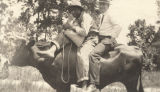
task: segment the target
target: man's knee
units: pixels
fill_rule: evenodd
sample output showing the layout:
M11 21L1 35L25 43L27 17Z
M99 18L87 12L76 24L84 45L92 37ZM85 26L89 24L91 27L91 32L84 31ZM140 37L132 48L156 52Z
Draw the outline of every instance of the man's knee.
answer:
M91 51L89 55L89 58L92 58L97 54L93 51Z
M90 52L89 57L90 58L91 57L92 58L97 57L95 58L101 57L101 53L100 53L95 50L94 50Z
M93 50L89 55L89 62L90 64L97 63L99 61L100 57L101 56L97 55Z

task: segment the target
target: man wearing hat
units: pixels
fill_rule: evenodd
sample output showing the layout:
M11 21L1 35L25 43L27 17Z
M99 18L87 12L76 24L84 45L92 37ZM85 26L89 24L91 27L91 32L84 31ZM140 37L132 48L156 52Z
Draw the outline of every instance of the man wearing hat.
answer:
M109 17L108 11L107 11L110 5L110 1L108 0L96 0L96 2L95 7L94 7L97 12L99 12L99 17L101 17L101 21L98 28L97 29L99 32L99 42L90 54L89 56L90 62L90 69L89 74L90 80L90 84L87 90L87 92L91 92L99 85L100 79L100 62L102 58L102 55L107 52L107 53L112 49L113 49L116 43L116 40L115 40L118 36L121 30L121 28L114 20L113 22L113 17L112 19L110 15Z
M89 74L88 76L89 70L89 56L90 52L91 52L98 42L98 36L97 32L94 32L94 30L90 31L90 27L92 26L92 18L88 12L81 8L79 4L78 5L74 3L75 4L71 4L67 9L70 15L70 13L72 13L71 15L72 15L77 18L72 23L68 19L67 24L64 25L64 27L66 30L62 33L61 33L52 41L54 45L48 50L44 51L37 51L35 52L41 55L37 58L40 60L44 60L42 57L46 58L44 57L55 58L54 53L61 48L63 48L61 47L69 42L68 38L74 42L78 48L77 53L77 60L76 65L77 79L78 84L80 84L82 88L82 89L86 90L87 86L87 83L89 79ZM76 13L80 10L82 11L80 13ZM75 22L77 24L78 22L78 25L75 26ZM74 18L72 17L71 19L73 20ZM64 38L65 40L63 44L63 42ZM36 48L33 48L33 52L34 50ZM65 15L64 13L63 15ZM63 21L63 18L62 19Z

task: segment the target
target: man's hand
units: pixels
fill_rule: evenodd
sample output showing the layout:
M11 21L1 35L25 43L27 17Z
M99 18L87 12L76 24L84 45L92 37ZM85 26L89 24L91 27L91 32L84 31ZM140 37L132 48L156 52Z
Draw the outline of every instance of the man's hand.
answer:
M67 29L73 29L75 19L71 18L73 19L69 18L67 22L64 24L64 28Z
M72 28L72 24L67 22L67 23L63 25L64 29L71 29Z

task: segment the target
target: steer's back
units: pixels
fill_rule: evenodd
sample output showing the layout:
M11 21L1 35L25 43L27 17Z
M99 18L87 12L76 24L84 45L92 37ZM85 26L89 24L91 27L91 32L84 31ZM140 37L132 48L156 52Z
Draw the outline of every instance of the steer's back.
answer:
M102 88L111 83L116 82L122 82L134 79L134 78L139 76L141 72L142 62L142 55L141 50L134 46L123 46L115 48L115 52L118 53L112 56L115 56L108 59L102 59L101 64L101 75L100 80L101 82L100 81L101 85L100 88Z

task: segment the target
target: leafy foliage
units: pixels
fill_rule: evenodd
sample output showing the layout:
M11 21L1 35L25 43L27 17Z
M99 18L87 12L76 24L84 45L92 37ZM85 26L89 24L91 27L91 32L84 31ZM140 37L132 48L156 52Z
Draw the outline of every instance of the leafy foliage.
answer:
M61 19L62 13L67 5L67 3L65 1L61 0L17 0L24 3L24 12L21 13L20 21L21 19L26 25L31 22L31 19L34 18L35 18L34 23L37 24L37 28L42 30L38 30L36 31L46 32L47 28L53 26L62 24L61 23Z
M21 7L22 12L20 17L18 19L13 16L14 12L13 10L9 9L13 5L18 4L14 1L15 2L8 0L10 1L1 0L0 3L0 16L1 14L0 21L0 30L1 28L0 35L0 46L1 44L0 53L1 53L7 57L11 57L16 45L20 44L18 39L26 39L24 40L34 39L39 40L37 39L41 38L41 34L45 33L45 40L48 40L46 41L53 39L58 32L62 30L61 23L62 25L61 20L62 14L65 9L68 5L68 1L72 1L70 0L16 0L19 1L17 2L22 4ZM83 2L84 5L87 2ZM81 0L83 1L85 0Z
M1 12L0 15L1 15L0 20L0 55L1 53L4 57L11 58L12 55L15 48L18 43L19 45L18 40L19 39L27 39L28 34L29 33L25 31L25 28L19 20L13 16L13 10L10 9L9 6L12 6L12 2L10 1L9 3L9 0L6 4L6 2L2 0L0 3L2 5L4 5L0 7Z
M130 42L127 44L132 45L134 45L140 47L143 53L144 65L145 67L143 68L150 69L151 69L155 67L155 66L154 62L153 64L154 56L157 52L156 53L156 49L151 46L151 43L156 33L155 31L155 27L151 25L147 25L145 20L142 20L138 19L134 24L129 26L130 33L127 35L130 39Z
M45 33L45 37L49 35L50 37L52 36L51 34L55 32L60 32L62 27L61 28L62 23L61 20L62 14L67 6L69 5L69 2L74 2L76 1L68 0L18 0L18 2L22 2L24 3L23 10L19 19L20 20L22 21L26 28L28 28L28 24L32 22L34 26L35 24L37 29L33 32L36 34L36 39L43 33ZM84 8L86 8L86 10L92 11L95 1L96 0L80 0L81 3ZM46 38L45 39L46 41Z
M160 27L157 33L156 33L154 38L152 42L152 46L155 47L157 53L154 55L154 63L158 65L157 66L160 70L160 56L159 58L160 54Z

